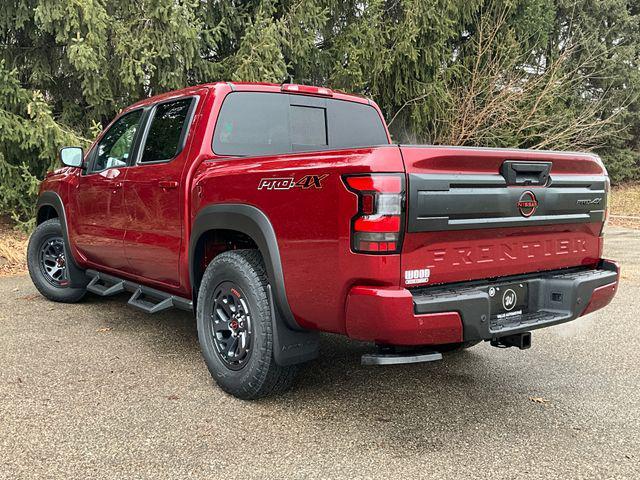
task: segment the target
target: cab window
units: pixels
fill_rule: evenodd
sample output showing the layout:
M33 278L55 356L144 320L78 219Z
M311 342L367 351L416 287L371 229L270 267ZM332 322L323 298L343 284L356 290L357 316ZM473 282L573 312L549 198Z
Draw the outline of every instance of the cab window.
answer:
M193 99L191 98L185 98L179 100L160 104L155 109L148 132L140 162L143 163L171 160L179 153L183 146L182 144L188 122L189 112Z
M89 173L96 173L110 168L127 166L127 162L131 155L137 131L138 131L142 114L142 110L136 110L124 115L115 122L103 136L96 147L96 153Z

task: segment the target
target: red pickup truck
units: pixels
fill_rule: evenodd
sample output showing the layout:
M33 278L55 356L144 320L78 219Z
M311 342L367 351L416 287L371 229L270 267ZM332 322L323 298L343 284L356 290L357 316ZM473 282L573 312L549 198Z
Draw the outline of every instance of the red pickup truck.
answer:
M217 83L183 89L140 101L122 111L85 154L78 146L61 149L62 168L48 175L41 186L37 207L37 227L28 244L28 264L35 287L49 300L77 302L88 292L104 296L130 292L129 304L152 314L173 307L195 312L203 356L213 377L224 390L245 400L279 392L290 386L298 366L318 356L318 332L331 332L375 343L379 349L363 358L363 363L378 364L423 361L441 358L441 353L487 341L498 347L530 347L531 330L567 322L609 304L620 280L617 263L601 258L609 181L601 159L590 154L517 150L393 145L378 106L368 99L305 85Z

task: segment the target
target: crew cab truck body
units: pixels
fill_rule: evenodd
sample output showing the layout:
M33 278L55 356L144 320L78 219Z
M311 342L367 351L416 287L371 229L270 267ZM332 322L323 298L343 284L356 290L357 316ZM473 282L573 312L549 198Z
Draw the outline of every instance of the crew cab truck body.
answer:
M609 181L600 158L588 154L515 150L393 145L378 107L372 101L322 88L293 85L219 83L189 88L147 99L125 109L85 153L74 147L60 151L65 167L48 175L40 188L36 229L29 246L29 269L35 284L46 297L60 301L78 301L87 290L102 295L131 292L130 304L152 313L176 306L197 313L199 338L209 370L224 390L245 399L285 390L299 364L317 356L317 332L330 332L376 343L402 361L400 350L439 352L487 340L498 346L529 347L529 331L568 321L607 305L616 293L620 271L615 263L601 258Z

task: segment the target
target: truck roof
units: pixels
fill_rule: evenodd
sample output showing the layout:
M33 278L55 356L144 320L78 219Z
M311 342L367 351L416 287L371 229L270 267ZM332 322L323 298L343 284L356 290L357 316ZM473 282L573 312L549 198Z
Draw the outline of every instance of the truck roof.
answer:
M330 97L335 99L360 103L365 104L374 104L373 101L364 97L322 87L297 84L281 84L258 82L225 82L221 81L217 82L201 84L167 92L143 99L126 107L123 111L133 109L160 101L176 97L193 94L203 89L217 90L231 88L232 91L243 91L277 93L292 93L292 89L284 90L282 89L292 86L297 86L302 88L321 89L327 89L330 93ZM326 96L302 91L296 93L301 95Z

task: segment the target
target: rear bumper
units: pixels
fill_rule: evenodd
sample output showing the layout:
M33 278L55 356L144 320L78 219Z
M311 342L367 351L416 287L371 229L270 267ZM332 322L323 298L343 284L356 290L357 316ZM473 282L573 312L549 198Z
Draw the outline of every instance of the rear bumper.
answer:
M471 282L461 284L414 289L357 286L352 288L348 297L346 309L346 329L350 337L384 344L401 345L432 345L479 340L487 340L567 322L606 306L616 294L619 278L619 267L614 261L602 260L596 269L573 269L502 278L493 281ZM493 286L512 282L527 283L529 292L526 313L514 317L498 318L491 312L489 290Z

